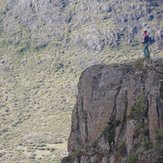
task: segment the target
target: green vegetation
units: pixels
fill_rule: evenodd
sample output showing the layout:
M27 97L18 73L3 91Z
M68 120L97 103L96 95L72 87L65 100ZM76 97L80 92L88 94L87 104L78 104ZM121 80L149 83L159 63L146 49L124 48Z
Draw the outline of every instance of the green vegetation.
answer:
M133 154L129 155L127 159L127 163L137 163L138 161L138 156L136 154Z
M152 147L151 148L151 143L149 141L149 131L148 127L147 112L147 104L146 99L144 94L142 94L142 95L138 97L133 107L132 108L130 115L128 117L129 120L132 119L136 121L136 130L134 136L134 140L136 140L134 144L134 149L131 154L128 158L127 163L136 163L139 155L142 155L144 151L150 150Z
M111 143L115 143L115 131L117 126L119 125L120 121L116 120L110 120L108 123L108 125L103 132L103 134L110 144Z
M126 155L127 153L126 145L124 140L120 141L118 146L117 149L117 154L118 156L122 156L122 157Z
M146 114L146 111L147 107L145 95L142 95L138 97L137 100L131 110L131 112L129 116L127 117L130 119L134 119L140 122L143 122L141 121L145 118Z
M157 132L155 139L156 137L156 143L154 147L160 157L161 156L163 155L163 150L162 146L163 142L163 130L162 129L158 131L158 134Z
M156 137L157 141L163 141L163 129L158 132Z
M147 104L146 100L145 95L142 95L138 97L136 102L134 106L132 108L130 115L129 114L128 119L133 119L137 121L136 127L137 133L136 131L134 137L139 139L137 140L139 140L136 145L136 148L143 147L144 149L148 149L150 148L150 144L148 139L149 135L149 130L147 126L149 126L145 123L147 123L147 119L146 121L147 115L146 116L147 112Z

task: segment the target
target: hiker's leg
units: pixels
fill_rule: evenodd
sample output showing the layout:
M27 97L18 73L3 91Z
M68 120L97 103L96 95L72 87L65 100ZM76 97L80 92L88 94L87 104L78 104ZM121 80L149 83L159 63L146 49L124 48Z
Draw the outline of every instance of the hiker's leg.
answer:
M149 47L147 45L147 55L149 59L150 57Z
M144 55L146 59L150 59L150 55L149 48L147 47L149 47L148 43L144 45Z
M146 51L145 44L143 50L144 54L144 58L146 58Z
M144 58L147 59L148 57L147 47L148 46L144 45L144 51L143 49L144 53Z

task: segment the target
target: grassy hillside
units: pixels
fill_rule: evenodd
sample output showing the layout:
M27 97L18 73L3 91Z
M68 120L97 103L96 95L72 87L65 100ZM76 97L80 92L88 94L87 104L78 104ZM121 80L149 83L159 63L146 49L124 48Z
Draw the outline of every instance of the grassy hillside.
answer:
M8 160L20 160L25 162L37 159L42 160L42 162L47 162L60 160L66 153L66 145L68 136L70 131L71 117L71 111L75 102L75 97L77 94L77 83L81 73L85 68L94 64L103 63L111 63L124 62L139 59L137 58L142 58L142 50L141 46L136 46L134 47L126 45L122 45L116 48L109 48L105 49L100 53L89 52L85 49L75 46L67 50L66 49L58 50L52 43L45 48L40 50L30 48L25 51L19 50L23 47L13 45L9 42L5 42L5 40L1 40L0 64L1 80L0 78L1 83L0 90L2 92L1 96L1 111L0 109L1 123L0 139L1 143L0 147L2 155L1 161ZM152 57L163 57L163 52L154 49L151 45Z
M26 25L22 24L18 19L13 19L11 9L5 7L6 0L0 0L0 8L1 12L0 21L0 78L0 143L0 162L9 163L21 162L30 163L39 160L39 162L57 162L67 154L66 147L71 125L71 111L75 103L77 92L77 85L81 72L89 66L96 64L102 63L106 64L133 61L143 57L141 41L137 35L132 43L123 42L117 46L113 46L105 45L101 51L97 48L103 38L100 37L105 34L90 33L93 28L97 30L106 29L116 28L110 19L104 21L99 18L94 24L93 22L100 14L91 14L90 10L80 13L84 9L79 5L83 5L82 1L78 1L70 4L62 14L66 16L73 12L77 13L72 23L61 25L64 31L63 36L52 36L52 31L55 30L54 26L42 23L38 28L31 29ZM157 44L152 44L150 48L152 58L159 57L163 57L163 51L158 49ZM92 20L80 25L74 23L80 14L85 18L89 15ZM85 44L85 40L78 43L74 43L74 38L79 35L85 38L89 35L88 44ZM157 23L157 19L154 19L153 24ZM8 23L8 28L3 24ZM89 36L97 36L99 37L93 38ZM82 16L80 21L84 21ZM72 31L69 33L69 28ZM48 36L50 32L51 36Z

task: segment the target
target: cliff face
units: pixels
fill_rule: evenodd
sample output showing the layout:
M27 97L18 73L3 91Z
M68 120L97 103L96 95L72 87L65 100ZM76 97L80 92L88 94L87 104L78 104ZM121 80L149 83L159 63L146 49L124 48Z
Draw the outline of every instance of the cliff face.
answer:
M78 87L79 91L76 104L73 110L71 133L69 138L68 147L70 154L70 156L64 159L63 162L82 163L108 163L143 162L145 163L161 161L161 157L163 150L163 102L160 100L163 95L163 60L156 60L149 64L143 65L143 61L141 60L135 63L109 66L101 65L96 65L87 69L82 73Z

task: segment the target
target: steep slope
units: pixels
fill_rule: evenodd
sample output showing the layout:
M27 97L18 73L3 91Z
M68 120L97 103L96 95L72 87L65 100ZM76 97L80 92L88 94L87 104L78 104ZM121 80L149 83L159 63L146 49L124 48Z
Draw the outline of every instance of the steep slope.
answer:
M91 50L101 51L108 46L116 46L123 42L128 43L138 44L139 38L144 27L148 29L152 37L157 40L162 37L162 14L163 1L161 0L152 1L148 0L144 1L138 0L139 1L121 0L109 0L99 1L95 0L91 1L90 0L86 1L78 0L73 1L69 0L49 0L45 1L41 0L40 1L34 0L26 1L28 0L8 0L1 13L1 31L13 34L9 37L15 45L22 41L22 38L29 47L34 43L38 46L46 47L48 43L53 41L56 46L67 47L71 45L81 45Z
M126 162L130 163L143 162L147 163L152 162L161 162L163 147L163 100L163 60L159 59L152 62L151 64L143 65L143 61L133 63L109 66L101 65L92 66L82 73L78 86L79 92L76 104L73 110L71 132L68 144L68 149L70 153L69 157L65 158L65 162L76 163L119 163Z
M163 45L162 34L162 13L163 4L162 0L157 0L153 1L149 0L122 0L73 0L0 0L0 103L0 162L30 162L36 160L43 163L51 161L57 162L67 154L66 149L67 141L70 130L71 111L74 104L77 91L76 86L81 72L91 65L104 63L108 64L125 62L136 60L143 57L141 43L141 33L144 27L149 29L151 37L156 41L150 46L151 56L154 57L163 56L162 45Z

